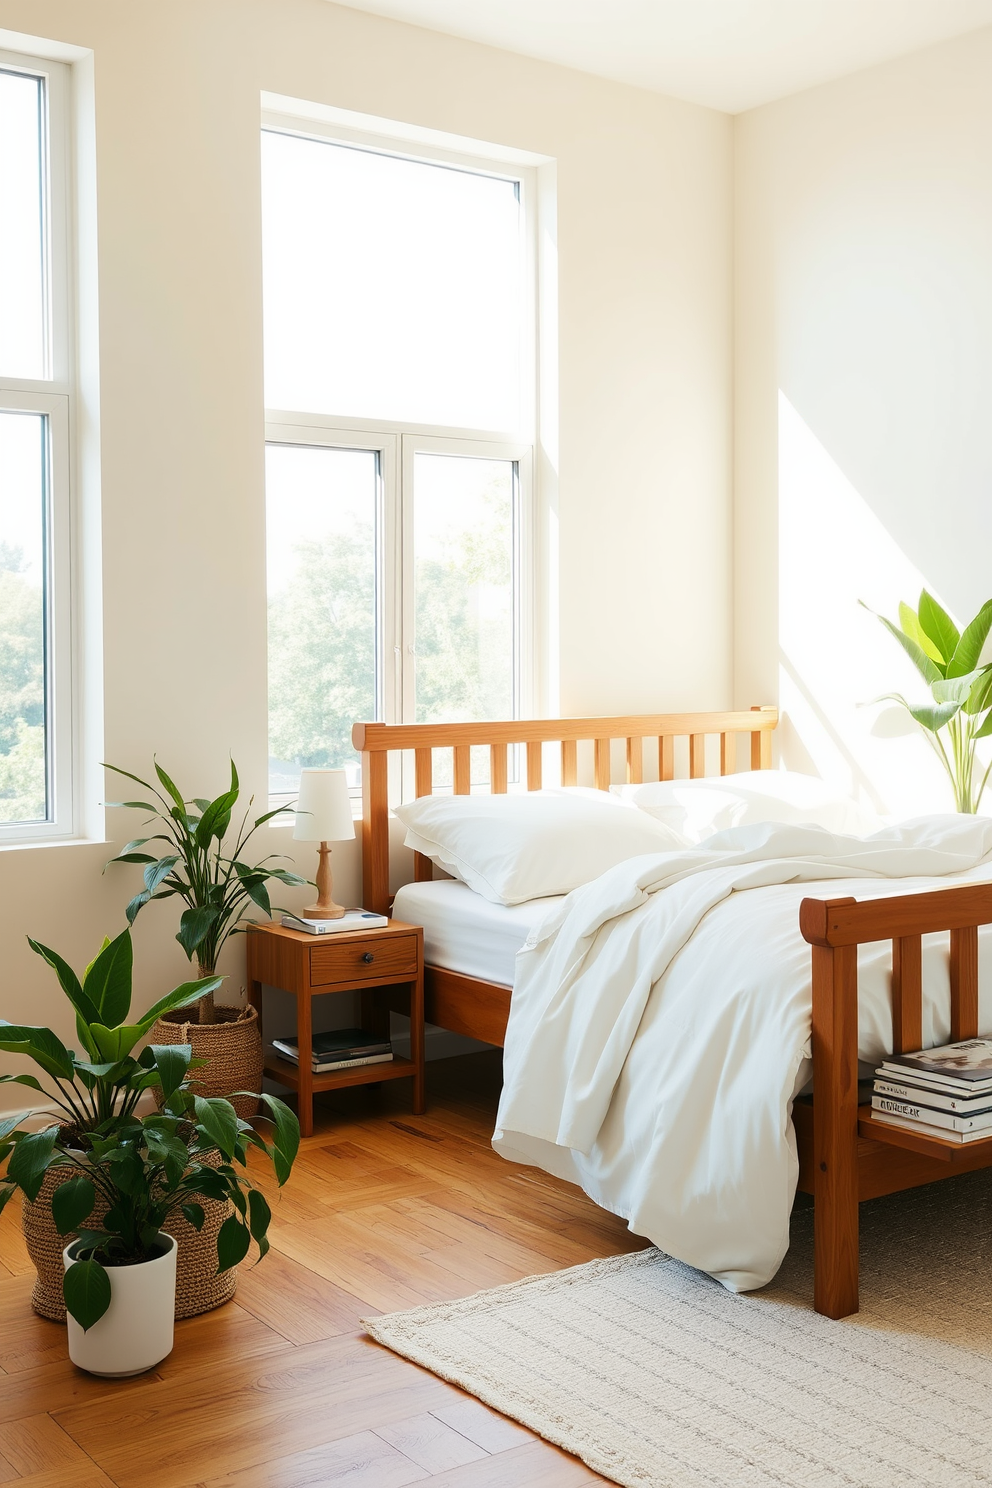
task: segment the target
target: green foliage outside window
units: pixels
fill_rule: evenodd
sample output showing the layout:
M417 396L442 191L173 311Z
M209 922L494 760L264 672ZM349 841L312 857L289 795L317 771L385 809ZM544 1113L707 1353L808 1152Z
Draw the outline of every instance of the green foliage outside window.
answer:
M0 822L45 820L46 808L43 603L40 589L26 580L21 550L0 542Z

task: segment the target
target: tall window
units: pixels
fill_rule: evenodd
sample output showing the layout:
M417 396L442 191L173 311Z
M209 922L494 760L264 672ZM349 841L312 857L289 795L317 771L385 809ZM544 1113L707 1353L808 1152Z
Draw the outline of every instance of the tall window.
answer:
M73 827L71 792L72 756L69 595L69 428L70 360L66 223L64 69L61 64L0 52L0 842L69 834Z
M350 728L355 720L419 721L513 717L526 691L521 640L530 618L523 575L527 560L534 397L533 272L527 173L456 158L415 158L391 148L272 125L262 134L268 560L270 791L276 796L295 791L303 766L344 766L358 782Z

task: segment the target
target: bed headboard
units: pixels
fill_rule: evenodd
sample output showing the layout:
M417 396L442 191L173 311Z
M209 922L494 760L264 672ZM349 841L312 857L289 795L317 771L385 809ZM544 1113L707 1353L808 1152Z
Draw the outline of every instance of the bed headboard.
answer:
M542 787L544 744L559 743L561 785L578 783L578 744L592 740L594 784L605 791L611 786L611 741L623 739L626 744L626 782L637 783L643 779L643 741L650 740L658 752L658 780L674 779L675 740L687 737L690 779L704 776L706 736L720 737L720 774L735 770L735 735L750 736L750 769L771 768L772 759L771 734L779 719L776 707L762 706L746 711L403 725L355 723L352 734L354 746L361 753L363 801L363 905L370 910L387 914L389 903L389 862L388 759L393 751L414 751L414 790L417 798L433 793L433 749L450 749L453 754L453 790L457 795L471 792L471 750L480 746L490 749L490 791L503 794L508 788L508 752L511 746L525 745L527 790ZM414 876L417 881L431 879L434 865L424 855L414 854Z

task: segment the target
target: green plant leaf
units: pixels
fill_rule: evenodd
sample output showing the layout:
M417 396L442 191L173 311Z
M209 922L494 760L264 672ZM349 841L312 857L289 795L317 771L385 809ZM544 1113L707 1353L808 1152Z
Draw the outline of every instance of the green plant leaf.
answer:
M185 909L181 917L179 930L176 937L191 961L197 949L208 935L218 917L219 911L211 905Z
M207 994L217 990L223 983L224 977L212 977L181 984L154 1004L143 1016L139 1026L141 1033L146 1032L158 1018L166 1013L192 1004Z
M239 797L239 784L236 768L231 760L231 784L229 789L209 804L204 811L195 833L197 844L202 848L207 848L214 837L220 842L227 833L233 808Z
M928 655L917 642L907 635L884 616L878 615L878 619L890 632L902 647L929 685L943 677L943 668Z
M249 1229L236 1217L232 1215L221 1225L217 1239L218 1261L218 1275L242 1261L250 1248L251 1238Z
M96 1195L95 1186L85 1175L78 1175L59 1185L54 1191L51 1204L53 1217L59 1234L63 1236L78 1230L92 1212Z
M300 1144L300 1131L298 1119L284 1102L262 1091L256 1096L268 1109L269 1116L273 1123L273 1165L279 1186L283 1185L290 1175ZM244 1094L254 1094L254 1092L238 1092Z
M71 1080L73 1073L72 1059L65 1047L51 1030L46 1027L11 1024L0 1018L0 1050L28 1056L47 1073L62 1079Z
M976 674L978 679L973 686L964 705L965 712L972 716L981 712L992 704L992 664L982 669Z
M0 1214L6 1205L14 1196L18 1189L12 1185L0 1186Z
M193 1202L189 1202L181 1205L181 1212L194 1229L199 1232L202 1228L205 1221L205 1212L201 1205Z
M8 1161L7 1178L18 1184L28 1199L33 1203L36 1199L46 1172L51 1162L58 1129L53 1126L43 1131L25 1134L20 1137Z
M240 882L249 898L268 915L272 913L269 895L265 887L265 875L252 872L240 864L235 864Z
M96 1260L77 1260L66 1270L63 1280L63 1294L67 1309L76 1322L86 1331L102 1318L109 1308L111 1300L111 1282L104 1268Z
M937 648L923 630L916 612L905 602L900 601L898 609L900 624L904 634L916 642L919 647L934 661L942 664L943 658Z
M138 913L145 903L149 901L152 896L146 891L141 891L132 898L127 905L125 913L129 926L133 925Z
M942 663L949 664L955 653L961 637L956 625L935 599L924 589L921 593L918 610L919 623L924 633L933 643L940 652Z
M936 734L960 711L960 704L948 702L931 705L915 705L907 704L908 710L916 722L929 731Z
M261 1190L253 1188L248 1190L249 1227L253 1238L260 1244L264 1241L271 1218L271 1209Z
M990 712L974 735L975 738L985 738L992 734L992 712Z
M963 706L967 701L976 682L983 675L978 670L958 677L940 680L932 684L931 691L936 702L954 702Z
M25 1074L5 1074L0 1076L0 1083L16 1083L33 1089L44 1094L44 1088L35 1076ZM6 1135L3 1123L0 1123L0 1138Z
M196 1096L194 1104L197 1122L208 1136L228 1159L233 1158L238 1131L236 1114L230 1102L218 1097L206 1097Z
M180 860L178 855L170 855L157 860L152 860L149 866L145 868L143 875L146 893L153 895L160 885Z
M134 851L123 853L111 860L113 862L131 864L151 864L157 861L153 856L148 854Z
M89 994L85 992L75 972L61 956L46 946L28 937L28 943L34 952L42 958L55 972L63 991L75 1010L86 1023L99 1020L99 1010Z
M976 616L964 629L947 669L948 678L971 671L978 666L982 651L992 626L992 600L988 600L981 608Z
M82 987L97 1011L97 1017L86 1021L110 1027L121 1024L128 1014L131 1002L133 954L129 926L103 948L88 969Z
M173 781L154 759L154 767L159 780L185 818L185 802Z
M192 1047L187 1044L160 1046L152 1045L150 1051L160 1078L164 1099L171 1097L180 1086L185 1078L192 1058Z

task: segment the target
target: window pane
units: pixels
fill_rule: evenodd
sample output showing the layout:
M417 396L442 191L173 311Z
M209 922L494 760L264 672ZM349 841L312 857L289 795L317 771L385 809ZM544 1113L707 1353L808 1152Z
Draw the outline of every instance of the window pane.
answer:
M44 136L43 132L44 86L42 80L17 73L0 71L0 375L40 379L46 377L44 214Z
M420 453L414 459L414 542L416 646L416 722L475 721L513 717L515 709L513 553L516 468L513 461Z
M263 132L263 219L266 405L271 408L495 430L516 430L520 419L520 211L516 183L322 142Z
M352 784L359 783L358 762L350 741L353 722L376 718L377 670L376 521L379 484L378 456L375 452L277 445L266 448L270 794L296 792L302 767L346 767Z
M47 817L45 629L45 502L47 431L45 418L39 414L0 412L0 822L43 822Z

